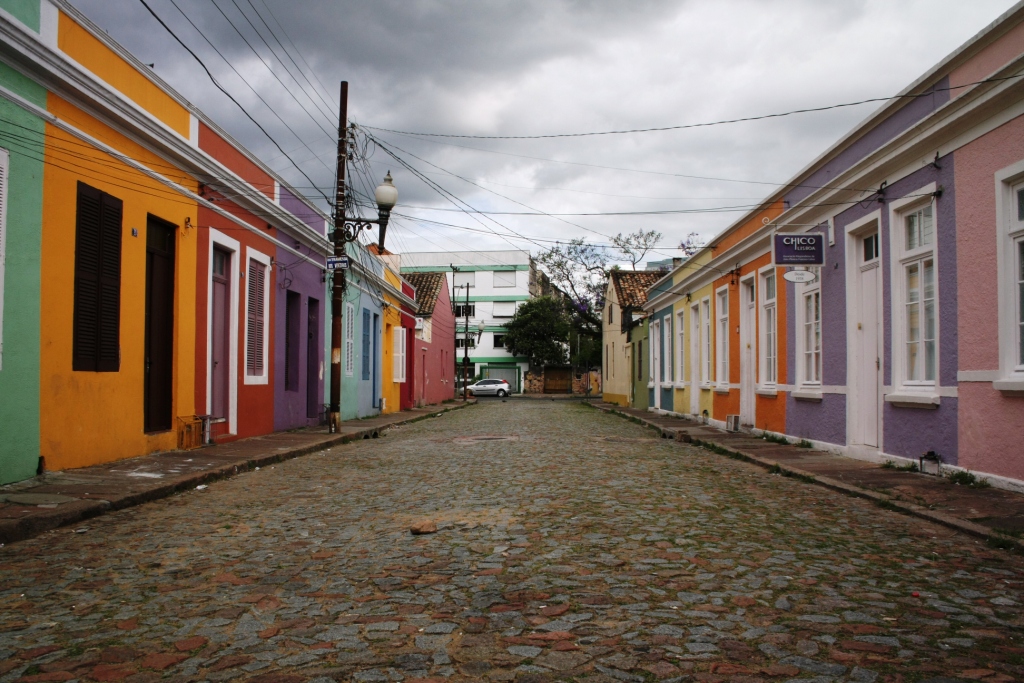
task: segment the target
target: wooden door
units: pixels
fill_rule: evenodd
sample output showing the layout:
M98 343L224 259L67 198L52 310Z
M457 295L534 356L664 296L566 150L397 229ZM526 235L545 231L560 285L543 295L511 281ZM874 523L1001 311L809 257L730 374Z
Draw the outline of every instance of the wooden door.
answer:
M307 334L307 356L306 383L307 395L306 399L307 405L307 418L313 419L318 418L322 401L319 390L320 366L319 340L320 336L320 324L319 301L313 298L309 298L308 303Z
M150 216L147 225L147 261L146 284L145 340L144 397L144 431L149 432L171 430L173 419L173 356L175 227Z
M572 377L570 368L560 368L546 367L544 370L544 393L552 394L555 393L571 393L571 386Z
M211 393L210 410L212 418L225 419L229 418L230 402L229 386L230 382L230 350L231 280L228 276L230 270L231 256L229 252L216 248L213 252L213 259L211 280L212 294L210 375L211 379Z

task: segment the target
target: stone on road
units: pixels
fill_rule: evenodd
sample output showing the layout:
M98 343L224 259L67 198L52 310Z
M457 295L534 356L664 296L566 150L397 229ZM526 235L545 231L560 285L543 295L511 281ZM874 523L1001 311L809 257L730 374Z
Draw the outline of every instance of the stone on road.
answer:
M1021 559L945 529L665 438L650 430L575 402L511 401L486 403L394 430L382 439L362 441L210 484L208 488L96 518L83 533L63 529L0 549L0 683L11 681L317 681L735 681L807 679L824 681L1015 680L1023 679ZM409 533L422 520L437 526L434 534Z

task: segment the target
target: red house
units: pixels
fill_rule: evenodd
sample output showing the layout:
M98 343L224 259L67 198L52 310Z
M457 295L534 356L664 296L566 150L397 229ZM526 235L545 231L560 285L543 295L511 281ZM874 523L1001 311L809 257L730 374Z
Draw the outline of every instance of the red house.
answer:
M440 403L454 398L455 392L454 362L455 346L455 320L444 272L403 273L403 278L415 288L418 308L416 330L409 356L413 363L412 382L415 404L419 406Z

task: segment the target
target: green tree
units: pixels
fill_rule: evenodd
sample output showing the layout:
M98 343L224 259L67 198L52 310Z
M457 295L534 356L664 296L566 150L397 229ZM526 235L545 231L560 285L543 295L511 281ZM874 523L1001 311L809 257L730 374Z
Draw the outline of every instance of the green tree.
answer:
M527 356L533 366L556 365L564 365L567 360L570 323L563 301L547 296L528 300L519 306L514 316L506 325L505 347L515 356Z

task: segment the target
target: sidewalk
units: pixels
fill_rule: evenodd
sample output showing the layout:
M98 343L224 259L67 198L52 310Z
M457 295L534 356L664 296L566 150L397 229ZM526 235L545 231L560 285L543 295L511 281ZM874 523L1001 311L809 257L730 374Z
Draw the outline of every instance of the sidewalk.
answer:
M595 403L594 408L637 420L660 431L663 437L692 442L721 454L753 462L785 476L795 476L846 494L871 499L884 508L901 511L987 540L992 546L1024 550L1024 495L996 488L978 488L950 483L946 478L887 468L880 465L794 445L777 443L744 433L732 433L684 419L606 403Z
M20 482L0 487L0 545L29 538L51 529L76 523L101 514L169 496L177 492L245 471L316 452L358 439L378 438L388 427L405 424L467 406L459 399L452 403L357 420L343 422L339 434L328 434L325 427L275 433L187 451L172 451L131 458L84 468L51 472Z

